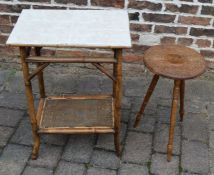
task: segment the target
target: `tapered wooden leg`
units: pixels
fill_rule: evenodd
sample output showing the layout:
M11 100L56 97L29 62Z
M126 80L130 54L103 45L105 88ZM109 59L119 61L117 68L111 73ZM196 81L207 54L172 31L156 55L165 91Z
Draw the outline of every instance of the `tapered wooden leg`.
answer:
M183 121L184 111L184 103L185 89L185 81L183 80L181 80L180 89L180 121Z
M159 79L159 75L154 75L149 87L149 88L144 99L139 112L137 113L136 118L134 125L134 127L137 127L139 124L141 119L141 115L142 115L149 100L152 94Z
M45 98L46 94L45 96L45 89L44 85L43 72L41 72L43 71L39 72L37 76L38 78L39 90L40 94L40 98ZM35 47L35 55L37 56L41 56L41 49L43 48L39 47ZM37 67L41 66L42 63L37 63Z
M167 149L167 160L170 161L171 161L172 152L173 146L174 135L174 131L176 119L176 114L178 102L180 90L180 80L175 80L174 84L173 95L172 105L170 119L170 120L169 137Z
M23 73L25 85L27 100L28 107L28 111L30 118L32 127L32 131L34 143L32 153L32 159L36 159L38 155L40 143L40 137L38 133L37 132L37 127L36 114L34 106L34 100L33 96L31 83L28 79L29 75L29 69L28 65L25 61L25 59L27 56L27 51L26 47L20 47L20 54L22 66Z
M116 60L117 58L117 63L114 64L114 73L116 80L113 84L113 94L115 101L114 100L115 104L114 119L114 126L115 130L114 137L115 149L118 157L119 156L120 156L121 151L120 146L120 127L121 111L121 107L122 89L122 49L115 49L114 52Z

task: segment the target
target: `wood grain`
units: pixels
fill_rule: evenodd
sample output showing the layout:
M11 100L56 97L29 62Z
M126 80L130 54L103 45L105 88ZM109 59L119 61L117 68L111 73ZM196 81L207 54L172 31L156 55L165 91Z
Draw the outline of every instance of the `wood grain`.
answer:
M179 45L158 45L152 47L145 52L144 61L145 64L148 69L155 74L163 76L169 78L174 79L178 79L182 80L191 79L200 75L205 72L206 68L206 64L204 58L197 52L187 47Z

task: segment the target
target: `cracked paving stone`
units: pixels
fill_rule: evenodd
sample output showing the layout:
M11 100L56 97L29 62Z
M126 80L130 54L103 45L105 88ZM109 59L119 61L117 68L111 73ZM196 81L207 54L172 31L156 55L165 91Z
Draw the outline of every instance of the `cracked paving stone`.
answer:
M62 147L50 145L46 145L42 144L41 143L38 157L36 160L30 160L29 163L31 166L39 166L48 168L53 169L57 164L60 158L62 150Z
M24 94L20 94L4 92L0 94L0 105L1 107L5 107L17 109L26 109L27 107L26 100L26 96Z
M53 171L52 170L40 167L35 167L27 166L24 171L23 174L24 175L53 175Z
M24 114L24 112L19 110L13 110L4 108L0 108L0 125L6 126L15 127L23 116Z
M150 132L150 133L154 132L155 123L155 119L156 120L154 116L148 115L147 114L143 115L142 116L139 126L135 128L133 126L136 118L136 114L134 113L130 114L132 115L131 117L132 119L129 125L129 130L138 131L146 132Z
M102 150L103 151L99 150L95 150L93 153L92 158L90 164L92 164L94 166L103 167L101 168L115 169L119 168L120 163L120 159L117 157L115 152L110 152Z
M114 135L112 134L100 134L98 137L98 139L96 147L99 148L105 149L107 150L111 150L115 151L114 140ZM120 138L121 143L123 143L125 135L127 129L127 125L122 123L121 126Z
M208 145L205 144L200 142L195 142L189 141L191 142L185 141L183 141L182 145L182 149L181 164L182 168L187 171L190 172L202 174L208 174L209 161L208 158Z
M0 126L0 147L2 147L6 146L7 143L9 139L13 133L14 129L13 128Z
M158 152L165 153L167 152L167 148L169 132L169 125L165 124L158 124L158 125L155 131L154 144L154 150ZM180 149L181 135L181 131L179 126L176 126L174 131L174 135L173 150L173 154L179 155L180 153Z
M122 159L122 160L126 162L137 163L145 163L149 161L151 156L152 137L151 134L147 134L134 132L129 132L128 135L125 146L124 153Z
M85 166L81 164L77 164L63 161L60 161L58 167L56 168L55 175L84 175L85 167Z
M13 136L11 140L12 143L15 143L27 145L32 145L33 143L32 132L31 125L29 120L31 119L28 118L24 118L19 125L18 128Z
M116 171L107 169L92 167L90 167L87 171L87 175L116 175Z
M87 163L90 161L90 157L93 151L93 148L95 136L93 135L71 135L69 139L69 141L62 156L62 158L68 161L76 162L81 163Z
M206 114L188 114L184 117L183 128L183 137L189 140L192 140L201 141L205 143L207 143L208 137L208 118Z
M134 164L122 164L119 170L119 171L118 175L149 175L149 172L147 167L145 166L138 165Z
M179 175L179 157L177 156L172 156L172 159L169 163L167 160L167 155L165 154L161 154L155 153L157 154L153 154L152 156L151 173L157 175Z
M6 146L1 156L0 157L0 174L3 175L20 175L24 168L31 153L31 149L29 147L18 145L16 145L10 144Z

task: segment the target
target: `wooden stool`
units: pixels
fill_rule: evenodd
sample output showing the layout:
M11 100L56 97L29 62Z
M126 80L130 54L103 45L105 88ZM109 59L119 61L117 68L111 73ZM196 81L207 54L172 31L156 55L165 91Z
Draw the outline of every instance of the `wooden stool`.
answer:
M206 64L204 58L198 53L192 49L179 45L158 45L152 47L146 51L144 58L144 62L146 66L149 70L155 74L151 82L148 90L145 97L140 110L137 115L134 127L137 127L140 121L141 117L156 85L160 76L162 76L174 80L174 84L172 104L170 119L169 139L167 149L167 160L170 161L171 159L173 144L174 130L176 118L176 113L179 96L180 93L180 120L183 121L184 109L184 98L185 84L185 80L189 79L193 79L193 78L198 76L205 72L206 68Z

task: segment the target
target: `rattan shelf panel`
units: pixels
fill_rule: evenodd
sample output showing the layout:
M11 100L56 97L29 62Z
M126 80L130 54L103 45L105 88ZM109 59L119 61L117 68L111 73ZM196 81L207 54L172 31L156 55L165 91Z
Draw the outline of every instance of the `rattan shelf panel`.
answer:
M94 133L95 132L99 133L106 132L113 132L113 122L114 124L113 114L114 110L113 109L114 105L113 104L113 98L110 96L72 96L68 97L49 97L40 101L38 113L37 118L39 122L39 132L54 133L83 133L90 132Z

